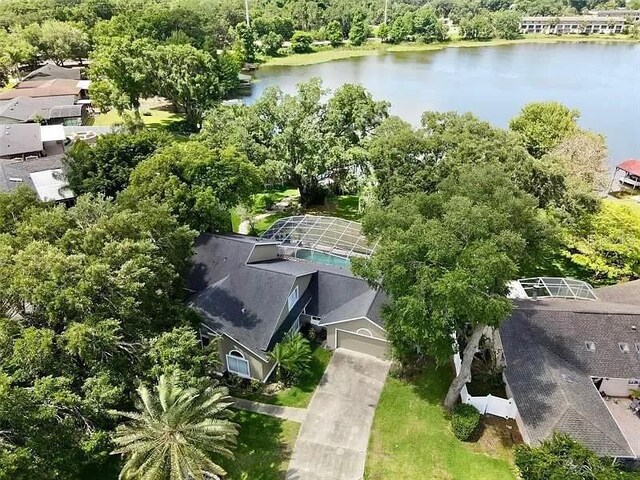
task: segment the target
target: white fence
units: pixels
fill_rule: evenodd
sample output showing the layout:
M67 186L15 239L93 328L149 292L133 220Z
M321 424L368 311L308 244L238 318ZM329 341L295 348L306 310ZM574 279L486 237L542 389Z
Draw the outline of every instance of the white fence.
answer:
M468 392L466 384L462 389L460 396L463 403L473 405L482 414L489 414L508 419L515 418L517 414L517 408L513 399L506 399L489 394L486 396L471 396ZM454 362L456 375L459 375L461 364L461 357L457 352L454 356Z

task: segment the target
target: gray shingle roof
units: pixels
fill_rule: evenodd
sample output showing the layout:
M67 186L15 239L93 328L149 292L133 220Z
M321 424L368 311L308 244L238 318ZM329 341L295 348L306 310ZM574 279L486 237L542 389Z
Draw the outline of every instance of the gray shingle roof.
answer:
M40 124L8 124L4 125L0 125L0 157L7 157L41 151L43 147L42 145Z
M377 292L369 288L366 282L342 270L308 262L280 259L246 264L254 245L261 240L243 236L202 234L196 241L193 266L188 277L188 288L194 292L188 303L202 315L204 323L214 331L227 334L259 354L266 352L281 333L278 328L278 322L296 278L312 275L308 289L301 297L297 306L310 301L306 310L308 314L321 316L324 323L371 315L374 321L380 322L379 311L383 297Z
M57 107L63 108L67 107L72 108L74 112L79 108L80 113L68 116L81 116L81 105L75 106L75 96L39 97L35 98L20 96L11 100L3 101L0 107L0 117L12 119L21 122L31 121L34 117L39 116L45 119L54 118L61 118L58 116L52 116L51 111Z
M596 289L595 292L599 299L607 302L638 306L640 307L640 280L637 280Z
M35 191L35 187L30 176L31 173L47 170L59 169L63 167L62 160L64 155L54 155L31 160L23 160L25 161L6 159L0 159L0 191L5 192L9 192L16 189L21 186L26 186Z
M41 67L31 72L25 76L23 80L32 80L46 78L68 79L79 80L81 79L81 70L76 69L61 67L51 63L47 63Z
M549 299L543 301L519 301L511 316L500 329L507 366L505 374L521 417L533 442L542 441L556 430L566 432L601 455L620 456L633 456L629 446L599 394L590 377L640 378L640 360L635 352L634 342L640 342L640 334L631 327L640 323L640 312L624 306L604 302ZM621 353L617 342L629 342L632 353ZM586 340L596 343L596 352L589 352L585 345Z

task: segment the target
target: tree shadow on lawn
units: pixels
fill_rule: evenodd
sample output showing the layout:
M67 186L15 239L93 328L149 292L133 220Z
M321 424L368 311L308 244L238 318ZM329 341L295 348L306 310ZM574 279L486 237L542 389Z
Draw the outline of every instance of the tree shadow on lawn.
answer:
M298 424L255 413L243 411L237 411L233 421L239 425L239 432L235 454L235 460L225 459L220 462L227 472L226 480L283 480L299 428Z

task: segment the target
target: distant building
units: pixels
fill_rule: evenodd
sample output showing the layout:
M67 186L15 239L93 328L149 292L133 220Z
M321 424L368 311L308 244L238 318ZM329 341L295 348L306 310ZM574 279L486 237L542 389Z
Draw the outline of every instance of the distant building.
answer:
M612 10L608 10L590 11L589 14L594 16L601 17L621 17L628 21L634 22L640 22L640 10L614 9Z
M22 81L33 80L67 79L74 80L81 80L81 70L76 69L61 67L51 63L47 63L41 67L31 72L24 77Z
M0 124L21 123L33 122L40 123L45 123L50 125L59 124L71 126L84 125L88 116L88 105L80 105L75 103L75 96L71 95L65 96L39 97L34 98L28 97L19 97L9 100L0 100Z
M573 16L571 17L523 17L521 24L521 32L524 34L554 34L558 35L569 34L618 34L623 33L625 26L625 19L622 17Z
M21 82L13 88L0 93L0 100L10 100L19 97L30 97L34 98L43 97L68 96L73 96L76 101L88 98L88 89L90 82L86 80L64 79L54 79L29 80Z

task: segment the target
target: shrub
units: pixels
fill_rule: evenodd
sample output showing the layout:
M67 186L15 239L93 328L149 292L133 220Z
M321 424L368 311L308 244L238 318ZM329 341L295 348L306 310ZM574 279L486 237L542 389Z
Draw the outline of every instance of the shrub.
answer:
M313 38L311 34L301 31L296 31L291 40L291 48L294 53L309 53L312 49Z
M283 37L279 34L272 31L261 37L261 48L264 54L271 56L277 56L279 51L283 44Z
M481 416L479 411L474 406L467 404L458 404L455 408L453 412L451 421L454 434L458 439L465 441L473 434L479 423Z
M276 345L270 354L270 358L276 363L276 377L281 381L285 383L293 383L309 370L311 359L312 351L308 340L303 337L300 333L288 333L281 342Z

